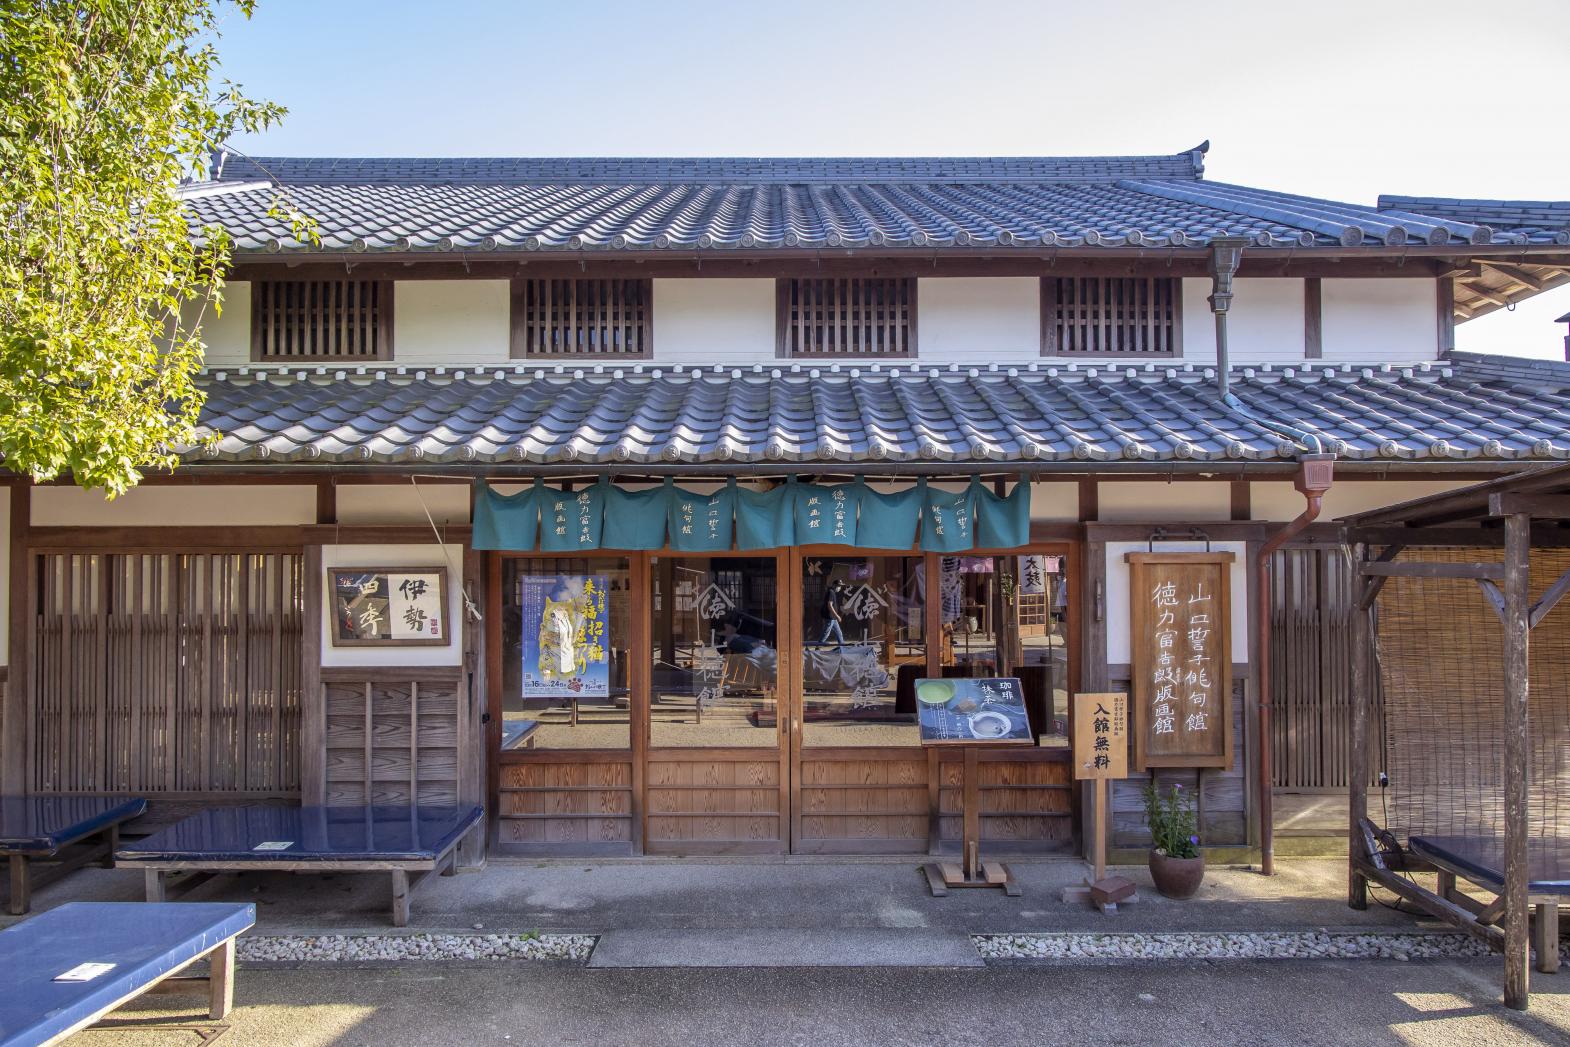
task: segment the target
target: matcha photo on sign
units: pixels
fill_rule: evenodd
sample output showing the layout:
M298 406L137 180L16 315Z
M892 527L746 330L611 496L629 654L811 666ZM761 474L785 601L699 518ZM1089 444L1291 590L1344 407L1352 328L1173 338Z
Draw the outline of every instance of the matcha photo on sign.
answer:
M922 743L965 742L1032 743L1033 739L1021 685L1017 678L926 678L917 680L915 689Z

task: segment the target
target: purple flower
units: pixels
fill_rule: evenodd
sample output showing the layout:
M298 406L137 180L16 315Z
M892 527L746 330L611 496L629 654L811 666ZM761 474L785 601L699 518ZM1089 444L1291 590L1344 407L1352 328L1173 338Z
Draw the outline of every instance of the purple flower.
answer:
M1174 784L1173 788L1174 792L1181 792L1183 788L1180 784Z
M1200 843L1198 835L1194 835L1189 838L1191 843L1197 846Z

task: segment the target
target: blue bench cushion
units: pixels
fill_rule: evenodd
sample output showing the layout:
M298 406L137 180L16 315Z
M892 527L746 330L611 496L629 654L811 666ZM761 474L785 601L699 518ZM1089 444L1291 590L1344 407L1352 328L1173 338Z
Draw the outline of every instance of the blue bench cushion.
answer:
M1408 842L1412 853L1477 884L1496 891L1503 890L1504 842L1500 836L1414 836ZM1528 841L1529 893L1570 895L1570 843L1555 839L1537 838Z
M148 807L145 799L127 796L28 796L24 797L0 797L0 854L12 853L50 855L69 843L141 815Z
M0 932L0 1016L0 1047L21 1047L47 1041L124 998L135 994L162 976L254 924L256 911L250 903L67 903ZM111 970L87 982L56 982L55 977L85 962L113 963Z
M482 818L482 808L419 806L314 807L249 806L208 808L118 851L115 858L126 861L256 862L284 861L357 862L434 860Z

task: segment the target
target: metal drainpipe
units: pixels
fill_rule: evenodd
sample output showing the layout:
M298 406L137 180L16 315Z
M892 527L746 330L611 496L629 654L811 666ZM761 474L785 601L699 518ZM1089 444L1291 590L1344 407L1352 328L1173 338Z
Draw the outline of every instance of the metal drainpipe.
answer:
M1261 874L1274 876L1272 725L1272 704L1270 670L1271 612L1270 556L1305 529L1319 516L1323 494L1331 487L1333 480L1334 454L1301 455L1294 487L1306 498L1305 510L1270 538L1260 549L1256 563L1256 633L1260 641L1254 658L1259 712L1259 777L1258 781L1260 821Z

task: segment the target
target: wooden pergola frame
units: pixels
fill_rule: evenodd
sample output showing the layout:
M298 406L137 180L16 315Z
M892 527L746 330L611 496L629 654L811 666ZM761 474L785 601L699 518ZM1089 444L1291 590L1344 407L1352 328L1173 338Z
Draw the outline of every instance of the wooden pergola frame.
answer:
M1553 582L1534 605L1530 600L1531 549L1570 546L1570 466L1544 468L1344 518L1341 539L1354 556L1361 582L1354 619L1353 699L1349 818L1349 906L1367 908L1370 880L1504 952L1504 1003L1525 1010L1529 993L1529 905L1538 906L1539 970L1557 969L1557 897L1529 895L1527 774L1530 757L1528 706L1530 633L1570 590L1570 571ZM1504 887L1497 900L1485 906L1454 890L1454 874L1439 868L1439 893L1431 892L1393 871L1382 857L1368 813L1369 758L1368 734L1375 668L1373 660L1374 608L1378 594L1389 577L1473 579L1501 620L1504 646ZM1503 562L1401 562L1397 557L1411 547L1502 547Z

